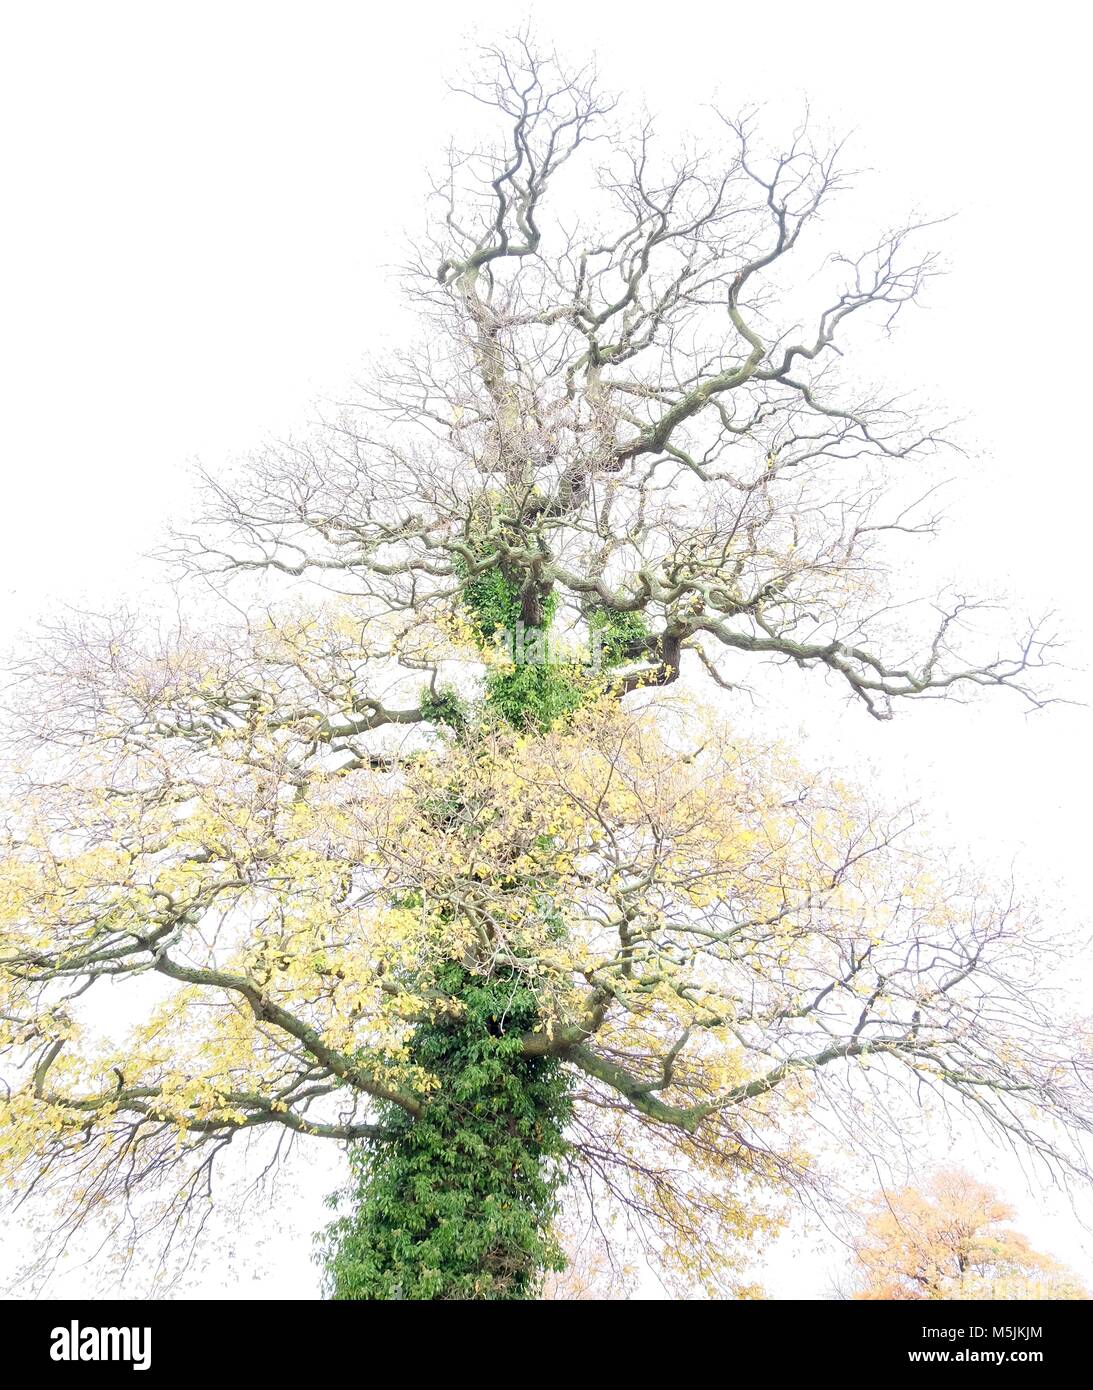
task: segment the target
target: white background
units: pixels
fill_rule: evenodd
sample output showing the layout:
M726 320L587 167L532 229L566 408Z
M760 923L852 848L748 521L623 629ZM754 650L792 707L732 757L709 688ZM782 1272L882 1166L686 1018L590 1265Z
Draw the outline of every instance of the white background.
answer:
M102 603L147 583L141 552L155 544L165 517L186 515L189 464L215 465L278 433L305 427L314 398L341 394L364 352L401 323L388 263L399 260L399 232L421 226L425 174L464 115L445 89L475 38L497 39L518 15L512 5L480 0L473 8L419 3L72 3L9 5L0 40L2 239L0 597L6 639L54 600ZM951 269L885 355L885 373L963 415L974 456L960 467L948 536L933 551L938 577L962 575L986 592L1009 591L1020 614L1055 609L1077 669L1091 650L1085 335L1089 332L1087 37L1063 4L694 4L666 6L561 0L531 10L537 32L577 57L596 51L605 83L665 114L667 128L707 129L711 94L729 111L760 100L791 106L806 95L821 123L850 130L862 210L958 213L935 237ZM1079 933L1086 923L1090 781L1089 712L1064 706L1028 719L1004 696L971 709L925 706L881 727L816 683L759 710L758 727L802 729L808 757L866 773L934 808L940 831L1016 872L1027 890ZM214 1296L314 1293L306 1246L332 1169L304 1173L281 1234L242 1233L233 1265L225 1230L196 1289ZM981 1148L973 1165L1004 1187L1034 1243L1067 1257L1093 1286L1093 1241L1058 1196L1027 1187L1011 1164ZM842 1257L802 1230L770 1258L766 1281L772 1294L821 1297ZM1072 694L1086 686L1080 669L1065 679Z

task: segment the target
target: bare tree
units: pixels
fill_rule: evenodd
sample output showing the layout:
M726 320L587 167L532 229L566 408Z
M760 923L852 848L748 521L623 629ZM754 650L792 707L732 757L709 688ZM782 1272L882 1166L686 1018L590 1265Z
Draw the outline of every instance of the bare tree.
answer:
M1047 644L1035 628L1007 654L961 652L979 606L960 596L911 611L884 542L932 531L931 483L915 486L946 434L898 396L860 385L849 365L858 323L889 331L936 271L936 255L919 247L925 227L909 222L853 252L816 254L809 241L844 184L840 147L816 147L806 122L774 153L757 143L755 116L717 117L723 138L713 151L666 158L647 124L618 133L592 70L573 72L519 40L486 53L487 75L465 91L499 118L503 137L489 150L452 148L446 176L436 185L430 235L408 268L406 283L427 330L418 349L373 364L358 401L333 414L314 436L264 451L237 478L208 477L211 525L191 541L196 556L211 568L276 570L368 595L386 610L409 611L458 598L466 579L500 567L520 589L523 622L536 627L550 598L573 623L602 609L643 619L629 646L634 681L672 682L689 651L715 676L724 653L792 662L833 675L878 718L888 718L896 698L954 695L978 686L1008 685L1038 703L1026 673L1042 662Z

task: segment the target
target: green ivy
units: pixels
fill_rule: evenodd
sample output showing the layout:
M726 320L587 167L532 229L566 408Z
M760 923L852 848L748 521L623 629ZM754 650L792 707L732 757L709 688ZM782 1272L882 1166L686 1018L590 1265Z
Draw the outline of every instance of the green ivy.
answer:
M458 731L465 729L469 721L469 710L466 701L452 687L443 687L435 691L427 690L420 699L420 706L423 717L429 722L448 726Z
M479 574L465 579L462 591L463 605L478 636L484 642L492 641L498 629L513 630L520 617L521 601L519 586L506 577L498 564Z
M631 655L629 649L632 643L643 641L648 635L648 627L643 613L636 611L622 611L601 607L591 609L586 618L590 632L600 634L602 659L607 666L617 665Z
M544 730L577 708L585 697L585 689L575 678L575 670L569 666L520 664L511 669L492 672L486 680L486 698L488 706L498 712L505 721L516 727L531 725Z
M442 1078L443 1083L416 1120L392 1104L385 1104L381 1118L390 1136L363 1144L352 1151L352 1185L332 1205L348 1204L350 1210L330 1223L319 1240L329 1295L341 1300L517 1300L535 1297L545 1272L564 1268L564 1259L551 1233L565 1150L563 1131L570 1114L569 1079L557 1059L523 1057L520 1039L537 1021L537 1003L522 974L506 969L482 978L451 962L441 972L437 984L462 1007L458 1019L445 1015L417 1027L411 1046L412 1061Z
M521 663L510 669L491 672L486 681L485 706L515 728L530 726L545 729L577 708L586 692L574 665ZM485 644L493 642L499 630L514 634L521 617L521 587L496 564L480 573L466 578L462 590L463 607L479 640ZM548 630L556 612L556 595L549 594L543 604L543 631Z
M523 1057L521 1035L541 1025L536 999L525 976L512 968L484 976L449 961L440 968L436 985L456 1006L457 1017L447 1014L417 1025L410 1046L411 1060L438 1080L418 1118L387 1102L379 1107L384 1136L355 1147L351 1154L352 1184L332 1202L342 1213L321 1233L319 1254L330 1295L337 1299L527 1299L535 1296L546 1271L565 1267L552 1233L570 1106L568 1075L557 1059ZM482 711L517 727L547 728L573 713L597 686L577 665L521 663L488 674ZM493 643L499 628L513 634L522 614L521 584L495 562L475 575L463 566L462 606L481 644ZM590 632L599 633L604 664L616 666L647 633L642 615L597 608L588 617ZM424 717L465 739L477 727L472 708L452 689L439 689L422 699ZM461 810L458 788L440 792L429 812L439 826ZM558 908L544 896L541 928L548 939L564 935L566 927ZM544 632L555 618L556 596L549 593L542 605ZM490 554L484 541L475 546L482 559Z

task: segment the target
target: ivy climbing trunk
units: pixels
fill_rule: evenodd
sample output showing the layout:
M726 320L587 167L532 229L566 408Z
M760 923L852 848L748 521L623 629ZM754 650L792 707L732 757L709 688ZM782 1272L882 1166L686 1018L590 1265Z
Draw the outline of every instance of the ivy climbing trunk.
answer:
M552 1233L566 1147L564 1133L570 1116L569 1077L560 1059L523 1056L522 1036L544 1026L533 984L516 966L504 964L503 943L490 943L479 960L442 963L433 988L446 1002L434 1017L415 1026L409 1059L435 1082L418 1117L392 1104L380 1110L385 1136L354 1148L348 1212L329 1225L320 1241L328 1288L335 1299L523 1299L536 1297L544 1275L566 1263ZM537 575L466 564L462 603L476 638L484 649L534 616L541 660L527 661L519 650L512 662L490 670L477 706L450 689L430 695L431 715L462 743L499 721L520 730L543 731L572 714L604 684L594 666L552 661L546 637L555 613L555 597ZM629 644L645 637L641 618L597 610L584 615L605 670L625 659ZM544 936L560 930L560 916L546 904L541 921ZM458 787L436 815L458 815L463 808ZM505 527L496 513L479 524ZM467 537L472 555L480 548L481 537Z
M380 1118L386 1136L357 1146L351 1152L350 1210L323 1231L320 1247L329 1293L336 1299L518 1300L535 1297L545 1273L563 1268L565 1262L552 1233L569 1114L569 1078L558 1059L522 1056L522 1037L540 1024L536 996L518 969L493 966L478 973L453 960L440 967L435 984L448 1006L434 1018L417 1025L410 1045L411 1061L436 1080L422 1113L416 1119L395 1105L383 1106ZM579 702L582 692L555 667L516 663L511 670L490 674L481 714L517 726L547 727ZM486 646L500 629L512 632L525 607L518 584L495 567L464 582L464 606L479 641ZM458 739L474 737L474 719L454 690L433 696L436 714ZM548 595L539 611L549 624L553 604Z
M439 1086L419 1119L391 1105L384 1116L390 1136L358 1147L352 1156L355 1185L352 1211L329 1226L323 1237L329 1289L335 1299L517 1300L534 1297L545 1272L565 1265L551 1232L569 1114L569 1079L557 1060L521 1056L521 1037L537 1020L535 997L517 972L505 969L480 978L452 963L441 974L446 995L463 1006L459 1018L448 1015L418 1026L412 1044L413 1060L437 1078Z

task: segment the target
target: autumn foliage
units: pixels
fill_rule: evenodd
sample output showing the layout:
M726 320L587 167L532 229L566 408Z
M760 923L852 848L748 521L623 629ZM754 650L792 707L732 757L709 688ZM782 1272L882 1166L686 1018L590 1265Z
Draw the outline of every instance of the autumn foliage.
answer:
M991 1189L958 1169L945 1169L935 1174L924 1191L911 1187L875 1196L856 1244L856 1300L997 1299L1072 1300L1089 1298L1076 1276L1057 1261L1034 1250L1025 1236L1005 1224L1013 1218L1013 1210Z

